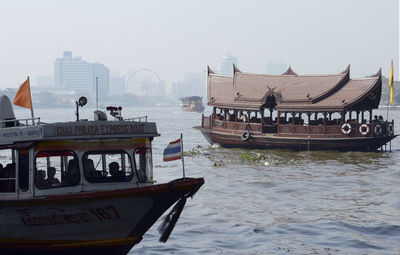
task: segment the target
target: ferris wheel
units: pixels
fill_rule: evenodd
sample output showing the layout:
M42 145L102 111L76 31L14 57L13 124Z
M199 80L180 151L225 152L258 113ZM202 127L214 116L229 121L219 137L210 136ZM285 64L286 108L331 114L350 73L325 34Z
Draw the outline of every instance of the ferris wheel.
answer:
M131 72L128 76L126 84L126 92L139 96L157 96L164 93L164 83L163 81L156 72L150 69L142 68L135 71Z

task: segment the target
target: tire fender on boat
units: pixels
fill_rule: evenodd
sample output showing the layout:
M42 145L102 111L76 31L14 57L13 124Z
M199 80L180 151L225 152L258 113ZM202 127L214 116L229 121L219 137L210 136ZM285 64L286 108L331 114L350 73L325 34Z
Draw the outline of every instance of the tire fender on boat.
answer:
M369 133L370 129L368 125L366 124L362 124L361 126L360 124L359 131L362 136L365 136Z
M377 124L379 125L375 125L374 130L375 135L378 136L382 134L382 129L381 125Z
M394 134L394 130L393 125L392 123L388 123L387 128L387 134L389 135L393 135Z
M341 130L343 134L347 135L351 133L352 129L351 125L348 123L346 123L342 125Z
M241 140L244 141L248 141L250 139L251 135L249 131L244 131L241 135Z

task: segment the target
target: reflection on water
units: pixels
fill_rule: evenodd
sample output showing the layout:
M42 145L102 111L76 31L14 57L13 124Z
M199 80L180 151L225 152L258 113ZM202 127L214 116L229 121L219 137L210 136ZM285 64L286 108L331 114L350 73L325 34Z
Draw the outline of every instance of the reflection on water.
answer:
M162 163L162 151L169 142L177 139L182 131L184 138L184 146L186 151L194 150L185 159L186 175L194 177L205 176L205 183L193 200L189 200L167 244L158 242L159 235L156 228L161 224L160 220L152 227L137 246L129 254L330 254L400 254L400 156L400 138L396 138L392 143L392 152L374 153L357 152L261 150L227 149L209 145L199 132L191 128L201 123L201 114L193 113L183 113L178 107L158 108L125 108L122 113L127 117L148 115L150 121L157 121L160 136L154 140L154 176L159 183L182 177L181 161ZM36 111L45 122L56 121L64 121L63 117L68 116L70 120L74 120L73 109L58 109L52 110L40 109ZM400 111L391 111L390 117L400 126ZM93 118L93 110L83 109L81 113L82 118ZM15 113L19 117L29 117L29 111L20 110ZM395 134L400 133L400 128L396 125Z

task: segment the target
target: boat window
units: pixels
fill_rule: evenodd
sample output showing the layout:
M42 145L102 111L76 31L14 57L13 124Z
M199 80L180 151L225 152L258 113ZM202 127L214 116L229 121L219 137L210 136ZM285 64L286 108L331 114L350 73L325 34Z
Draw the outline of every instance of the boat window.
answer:
M126 152L122 151L104 151L102 152L89 152L84 154L83 159L83 164L84 172L86 180L93 183L108 182L126 182L131 180L133 176L132 168L131 163L129 156Z
M23 149L18 151L18 185L21 191L27 191L29 188L29 150L27 149Z
M8 192L15 192L16 178L15 164L13 158L14 160L14 152L10 149L6 149L4 150L0 150L0 191L1 193Z
M74 186L80 184L80 174L78 162L78 159L75 153L71 151L60 151L56 152L40 152L36 154L35 165L35 183L38 188L43 189L48 188L63 187Z
M135 165L136 172L138 180L142 183L149 182L152 178L152 166L151 149L147 148L139 148L134 151Z

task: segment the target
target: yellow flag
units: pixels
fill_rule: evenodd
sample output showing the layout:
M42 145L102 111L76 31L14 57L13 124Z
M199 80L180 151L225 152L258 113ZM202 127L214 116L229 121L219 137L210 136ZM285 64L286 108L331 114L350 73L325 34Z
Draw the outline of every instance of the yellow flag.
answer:
M29 78L29 76L26 81L22 84L18 90L14 99L13 104L16 105L23 107L32 109L31 93L30 89Z
M393 79L394 76L393 71L393 60L391 63L391 72L389 80L390 92L390 103L393 105Z

